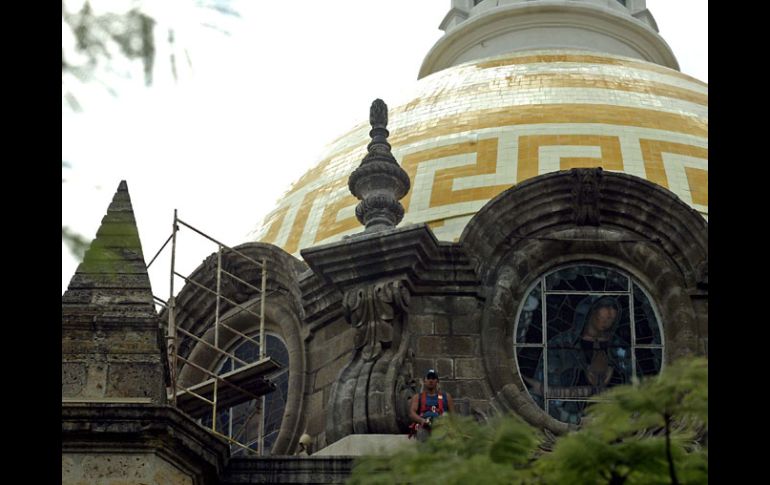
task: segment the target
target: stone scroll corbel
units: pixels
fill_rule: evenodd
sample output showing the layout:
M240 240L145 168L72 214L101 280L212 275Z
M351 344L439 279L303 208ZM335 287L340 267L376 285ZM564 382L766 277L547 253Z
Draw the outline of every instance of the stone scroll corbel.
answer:
M327 418L327 442L333 442L349 434L384 433L400 433L408 423L407 408L403 405L414 390L414 383L410 372L413 353L410 348L411 337L406 324L409 294L403 280L396 279L355 287L344 294L342 303L347 321L355 328L354 353L351 361L341 372L332 387Z

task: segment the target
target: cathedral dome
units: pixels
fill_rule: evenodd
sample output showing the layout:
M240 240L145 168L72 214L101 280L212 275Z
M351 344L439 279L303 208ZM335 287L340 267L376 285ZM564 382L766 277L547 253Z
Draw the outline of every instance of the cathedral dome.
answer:
M405 215L402 225L427 222L440 240L455 241L469 220L489 200L516 183L541 174L578 167L597 167L638 176L667 188L705 217L708 213L707 131L708 127L707 85L674 69L629 57L574 50L535 50L485 58L444 69L418 81L411 102L390 108L388 128L394 156L409 174L413 187L403 200ZM296 181L277 206L266 218L256 239L278 245L296 256L302 248L335 241L364 229L353 215L357 199L348 192L347 179L367 152L369 124L364 121L329 145L318 164Z

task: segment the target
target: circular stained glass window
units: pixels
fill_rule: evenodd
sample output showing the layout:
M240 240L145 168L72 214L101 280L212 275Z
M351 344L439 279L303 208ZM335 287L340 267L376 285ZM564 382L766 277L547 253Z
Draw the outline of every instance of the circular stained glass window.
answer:
M519 372L529 393L538 405L551 416L563 422L578 424L587 405L600 399L600 393L610 387L630 383L636 378L657 374L661 370L664 345L660 323L652 303L645 292L630 276L614 269L595 265L577 265L558 269L539 278L525 298L516 321L514 347Z

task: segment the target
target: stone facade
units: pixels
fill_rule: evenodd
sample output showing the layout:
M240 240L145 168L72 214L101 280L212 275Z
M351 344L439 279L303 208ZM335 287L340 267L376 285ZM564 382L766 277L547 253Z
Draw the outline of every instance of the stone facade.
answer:
M447 70L433 78L445 83L464 75L469 84L457 93L470 96L439 120L425 106L440 107L444 89L397 110L420 122L399 124L398 140L406 145L438 137L450 145L411 146L409 153L390 150L387 106L378 99L371 108L371 140L364 155L360 137L342 138L344 158L313 174L335 178L297 185L311 194L296 221L284 220L288 206L278 210L265 230L267 240L295 241L285 246L252 241L208 258L189 276L193 281L175 295L176 353L183 359L172 375L181 386L198 385L223 365L223 357L211 345L230 350L259 329L259 312L264 309L266 330L279 337L287 349L288 386L279 428L267 457L234 457L230 444L200 424L200 413L173 406L166 340L168 313L156 314L127 186L122 181L92 245L62 299L62 484L143 484L342 483L350 473L353 458L333 454L363 441L376 448L376 438L407 433L409 398L419 390L426 369L437 369L442 389L453 395L457 413L483 420L494 414L515 413L548 435L565 433L575 426L546 412L536 401L518 359L515 330L533 286L561 268L592 264L625 274L650 300L661 337L650 352L660 350L662 364L708 351L708 225L702 214L707 206L707 170L685 170L669 184L661 154L666 151L705 160L707 128L705 87L665 69L614 56L548 52L522 59L501 57ZM587 104L565 119L563 106L576 107L574 87L548 77L561 92L558 102L499 105L501 88L480 77L488 69L515 69L518 64L563 69L564 60L600 66L600 72L614 79L634 68L660 81L652 105L678 110L686 103L693 114L650 112L652 108ZM457 1L445 21L448 34L438 47L481 26L493 2ZM539 15L557 4L573 13L595 12L601 2L509 2L499 5L501 23L518 9ZM547 170L538 167L539 148L553 145L601 147L601 158L571 155ZM430 173L435 192L418 189L426 180L418 164L458 156L476 156L475 169L435 166ZM568 123L569 130L539 135L516 133L517 144L507 143L503 132L522 124ZM622 148L603 132L577 137L570 130L584 131L639 124L633 138L624 127ZM519 174L496 173L500 156L517 152ZM644 18L644 1L633 1L627 8L607 3L627 17ZM630 173L621 153L639 153L645 177ZM426 58L439 67L459 60L440 48ZM611 96L649 90L645 83L614 89L601 85ZM260 294L261 269L239 256L262 262L266 268L266 294ZM355 203L358 227L352 217L337 222L337 213ZM302 433L310 435L309 456L297 456ZM276 386L261 376L251 389L274 390ZM330 210L310 224L311 207ZM496 90L490 98L476 99L480 87ZM353 196L339 193L342 172ZM214 319L227 324L232 331L214 332ZM220 267L243 281L217 278ZM492 187L454 185L472 179ZM641 26L644 38L658 39L650 28ZM646 138L667 131L662 142ZM681 200L686 180L690 201ZM354 171L352 152L362 161ZM290 204L306 199L289 194ZM219 288L219 299L204 288ZM509 84L518 97L525 91ZM603 19L615 14L599 9ZM430 218L415 208L430 209Z
M548 415L534 403L518 373L513 338L514 320L533 281L550 270L570 264L591 263L616 268L634 278L649 294L662 320L664 363L685 355L702 354L707 348L708 269L707 224L700 214L668 191L639 177L594 168L563 171L539 176L511 188L490 201L470 221L457 243L439 242L425 223L363 232L338 242L303 249L301 262L275 246L256 243L241 244L237 249L271 261L267 286L283 290L271 297L268 321L289 346L292 382L280 437L273 450L274 454L292 453L302 430L312 436L312 450L319 450L351 434L406 433L409 397L420 389L420 377L426 368L438 369L442 388L454 396L458 412L482 419L500 411L518 413L535 426L554 434L566 432L571 426ZM180 292L180 301L196 302L184 307L182 326L203 336L212 317L211 304L199 290L188 287ZM204 264L194 273L205 281L214 277ZM251 306L256 295L243 294L237 302ZM243 329L255 327L255 319L244 318ZM184 355L195 356L195 348L182 345Z

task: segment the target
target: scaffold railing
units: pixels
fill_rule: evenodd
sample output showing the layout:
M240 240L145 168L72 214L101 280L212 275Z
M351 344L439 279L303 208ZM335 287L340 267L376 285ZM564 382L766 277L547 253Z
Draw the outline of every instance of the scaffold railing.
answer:
M282 366L267 355L267 347L265 337L265 306L267 279L267 259L258 261L240 251L224 244L179 218L175 209L172 232L147 266L149 268L171 242L169 289L169 297L166 301L154 295L155 302L167 309L166 341L171 384L168 390L169 401L192 416L201 419L202 424L207 420L202 418L210 407L211 424L210 430L233 446L261 456L265 454L264 446L265 424L265 395L273 390L274 386L268 378ZM179 273L176 269L177 235L181 225L216 245L216 288L210 288L205 283ZM177 308L174 287L176 278L182 279L185 283L201 290L215 299L213 330L213 343L177 325ZM252 415L243 420L243 426L247 426L256 412L258 414L257 450L233 437L247 433L229 430L229 434L217 429L218 411L224 407L231 407L253 399L257 402ZM218 354L217 362L230 358L240 366L229 372L218 373L216 368L206 368L178 354L179 344L182 338L191 340ZM255 339L222 321L220 316L222 301L253 316L259 321L259 338ZM247 362L226 349L220 346L220 330L224 330L259 347L259 359L255 362ZM260 295L258 312L224 295L222 291L223 277L229 278L249 288ZM261 278L259 287L223 268L222 257L225 252L241 258L260 270ZM178 378L183 365L201 372L207 378L193 385L181 385Z

